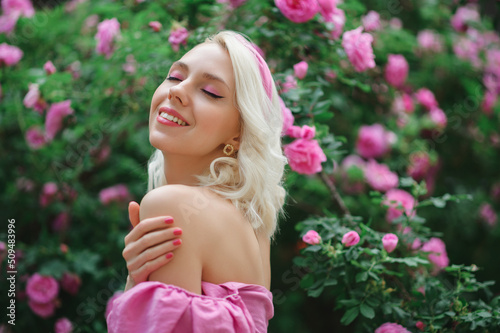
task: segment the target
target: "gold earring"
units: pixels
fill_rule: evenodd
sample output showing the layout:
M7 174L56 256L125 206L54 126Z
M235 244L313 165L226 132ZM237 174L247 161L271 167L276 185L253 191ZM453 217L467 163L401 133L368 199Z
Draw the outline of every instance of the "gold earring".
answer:
M223 150L223 153L227 156L231 156L233 154L234 150L234 146L230 144L226 144Z

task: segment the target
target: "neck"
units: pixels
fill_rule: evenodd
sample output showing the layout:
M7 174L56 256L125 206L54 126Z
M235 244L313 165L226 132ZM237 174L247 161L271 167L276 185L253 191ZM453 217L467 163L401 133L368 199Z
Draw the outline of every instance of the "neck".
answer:
M199 159L194 160L194 158L187 156L173 155L169 155L167 159L164 154L164 170L167 184L180 184L190 186L197 186L199 181L196 177L198 175L202 175L208 167L209 167L210 163L200 163Z

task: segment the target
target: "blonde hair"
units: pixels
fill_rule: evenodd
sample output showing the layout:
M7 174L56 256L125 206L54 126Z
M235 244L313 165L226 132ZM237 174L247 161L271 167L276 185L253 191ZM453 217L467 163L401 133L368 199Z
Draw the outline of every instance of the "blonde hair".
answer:
M216 43L229 53L232 62L235 80L235 95L236 106L240 113L241 130L240 145L236 157L222 157L212 160L208 174L198 176L200 186L205 186L221 196L230 200L244 215L256 231L265 232L271 239L277 229L277 220L282 211L285 193L282 183L284 168L286 160L281 149L281 133L283 120L277 92L273 83L270 88L271 100L265 89L256 56L244 43L248 43L240 34L230 31L223 31L206 39L205 43ZM166 184L163 155L160 150L156 150L150 159L148 166L148 191Z

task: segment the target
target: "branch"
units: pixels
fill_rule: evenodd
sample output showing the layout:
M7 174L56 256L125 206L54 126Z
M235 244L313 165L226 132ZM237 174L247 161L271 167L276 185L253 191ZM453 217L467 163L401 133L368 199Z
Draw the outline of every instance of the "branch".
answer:
M322 180L329 189L331 193L331 198L334 203L336 207L340 212L340 216L342 217L347 216L351 216L351 214L347 207L345 205L343 200L339 194L334 183L332 181L324 171L323 170L320 174Z

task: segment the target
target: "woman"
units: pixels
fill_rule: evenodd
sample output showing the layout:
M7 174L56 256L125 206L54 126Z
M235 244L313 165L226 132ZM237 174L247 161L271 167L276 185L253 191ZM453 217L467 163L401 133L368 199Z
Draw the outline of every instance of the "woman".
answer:
M149 191L140 204L140 223L126 236L124 254L129 272L126 292L113 302L111 311L107 318L109 332L266 332L269 319L273 316L272 295L270 291L270 241L276 229L277 218L282 208L285 193L281 183L286 160L281 151L280 140L282 125L281 111L276 90L268 66L248 41L237 33L224 31L198 45L171 66L167 79L159 86L153 96L150 113L150 143L157 148L149 164ZM170 261L175 247L175 260ZM182 247L178 238L182 233Z

